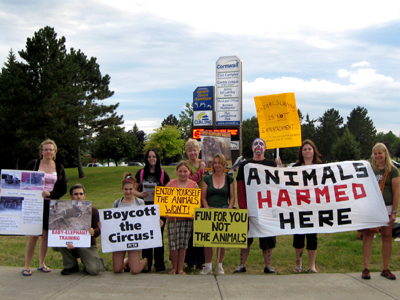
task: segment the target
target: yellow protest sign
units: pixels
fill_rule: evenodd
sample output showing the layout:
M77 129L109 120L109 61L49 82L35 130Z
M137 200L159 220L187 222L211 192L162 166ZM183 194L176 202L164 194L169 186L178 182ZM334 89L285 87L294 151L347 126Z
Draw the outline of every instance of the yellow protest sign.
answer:
M182 217L193 218L195 208L199 208L201 205L201 189L188 188L166 187L157 186L155 189L154 200L154 204L158 204L160 209L160 216L178 217Z
M265 140L268 149L275 148L280 148L301 146L301 127L295 100L294 93L285 93L281 94L254 97L256 107L259 126L259 133L261 138Z
M248 216L248 209L220 209L198 208L195 209L194 220L193 245L195 247L214 247L237 248L247 248Z

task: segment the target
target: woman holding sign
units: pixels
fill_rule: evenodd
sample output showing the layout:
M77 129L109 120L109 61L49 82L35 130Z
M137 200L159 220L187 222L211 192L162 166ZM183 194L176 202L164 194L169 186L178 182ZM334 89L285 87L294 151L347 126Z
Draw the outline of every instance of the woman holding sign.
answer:
M161 162L159 154L156 150L151 148L145 153L145 167L136 173L135 177L137 184L134 193L137 197L144 199L146 205L154 205L154 190L156 186L163 186L168 183L170 179L168 175L161 167ZM161 272L165 271L164 254L164 243L161 247L146 249L142 250L142 256L148 260L148 267L147 272L151 270L153 259L153 250L154 252L154 259L155 263L154 265L157 272ZM164 228L164 224L161 228L161 235L163 238ZM166 220L165 218L161 218L163 225Z
M125 251L119 251L113 252L113 269L115 273L119 273L123 270L127 271L131 270L132 274L137 274L148 268L148 262L146 258L140 260L141 250L130 250L127 257L125 259ZM124 178L122 182L122 190L125 196L116 200L113 205L113 208L121 207L125 207L138 206L144 205L144 201L135 197L133 193L136 182L131 173L125 172L124 174Z
M186 251L191 233L193 228L193 220L189 218L174 218L170 217L168 220L168 229L167 229L169 244L170 254L172 265L172 269L168 274L176 274L185 275L183 268ZM190 171L189 163L185 161L180 161L176 168L177 178L172 180L166 185L167 187L190 188L199 188L196 182L189 179Z
M295 273L299 273L303 271L302 256L305 244L305 239L307 239L307 247L309 258L309 267L307 271L313 273L317 273L315 266L316 254L317 250L318 242L317 234L297 234L293 236L293 247L295 248L296 258L296 266L294 270ZM298 159L297 163L292 167L300 166L317 164L321 164L320 156L322 156L318 151L316 146L311 140L307 139L303 141L301 146L299 150Z
M214 155L212 162L212 170L213 174L205 177L204 180L201 193L202 197L202 204L204 208L227 208L232 209L234 205L235 199L234 182L233 178L225 173L225 169L226 161L224 155L220 153ZM200 274L205 275L212 273L212 266L213 248L209 247L204 247L206 265L200 273ZM219 248L218 263L218 275L225 275L222 265L225 253L225 248Z
M55 162L57 150L57 146L53 140L49 139L43 141L39 147L39 154L41 159L35 159L30 162L25 170L40 171L45 173L44 182L44 188L42 195L44 199L43 214L43 230L39 250L39 267L36 269L48 274L52 270L45 265L45 259L48 247L47 244L47 237L49 221L49 217L50 199L60 199L67 191L67 181L64 169L62 165ZM31 276L32 274L30 269L35 249L39 236L29 236L26 248L25 257L25 267L22 271L22 276Z
M381 229L382 247L383 269L380 275L388 279L395 280L396 276L390 272L389 265L392 248L392 235L393 225L396 218L399 196L400 179L398 170L392 163L390 155L386 147L383 143L377 143L372 150L372 166L382 192L389 218L389 222L387 226L382 226ZM369 265L372 252L372 244L375 233L373 230L364 230L363 247L364 269L362 273L362 279L370 279L370 274Z

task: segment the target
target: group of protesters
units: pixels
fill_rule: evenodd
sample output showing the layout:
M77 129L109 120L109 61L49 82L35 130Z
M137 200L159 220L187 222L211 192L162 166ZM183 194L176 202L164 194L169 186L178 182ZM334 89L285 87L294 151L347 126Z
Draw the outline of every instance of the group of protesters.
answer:
M214 156L211 165L213 174L205 176L206 163L199 158L200 151L199 142L190 138L185 145L185 151L189 160L179 162L176 167L177 178L171 180L169 176L161 167L160 157L156 149L149 149L145 156L145 166L134 175L128 172L124 174L122 184L123 197L114 201L113 207L124 207L154 204L154 194L147 191L159 186L183 188L201 188L201 203L203 208L220 208L233 209L235 202L235 190L234 179L225 172L226 159L220 152ZM184 275L184 262L188 269L201 268L200 275L212 274L212 266L213 248L193 247L193 220L189 218L160 217L161 236L162 238L166 223L172 269L167 273ZM389 279L396 279L395 275L390 272L389 267L392 245L392 231L397 212L400 182L399 172L393 165L385 144L379 143L372 148L372 166L382 192L389 219L387 226L381 226L383 267L381 275ZM48 273L52 270L44 264L47 251L47 236L50 199L60 199L67 191L67 180L63 166L55 162L57 147L54 141L47 139L39 147L40 159L31 160L26 169L45 173L43 196L44 200L43 221L43 229L39 251L39 271ZM104 260L99 257L95 239L100 235L101 227L98 210L92 207L91 240L91 248L76 248L71 244L64 248L53 248L62 254L64 268L60 273L66 276L79 271L77 257L81 259L87 273L94 275L105 270ZM166 271L164 256L164 241L162 246L152 249L121 251L113 252L113 270L117 273L125 271L134 274L151 271L153 266L158 273ZM247 209L250 199L246 199L246 189L244 167L249 163L273 167L283 167L280 159L272 160L265 158L266 144L263 139L257 138L252 142L253 157L241 163L236 177L237 187L237 202L240 209ZM316 258L318 243L317 234L297 234L292 237L296 260L294 273L306 272L317 273ZM312 140L304 140L299 150L298 159L294 167L321 164L321 156ZM259 237L259 244L264 260L264 273L276 273L271 264L273 250L276 246L276 236ZM362 229L364 268L362 275L363 279L371 279L369 267L373 238L377 229ZM26 248L24 268L21 275L32 276L31 263L39 236L29 236ZM246 273L246 264L253 238L248 238L247 247L240 249L240 263L233 273ZM70 187L70 199L75 200L83 200L87 196L84 186L77 184ZM218 248L218 275L224 275L223 263L225 248ZM309 257L309 267L303 271L302 257L305 246Z

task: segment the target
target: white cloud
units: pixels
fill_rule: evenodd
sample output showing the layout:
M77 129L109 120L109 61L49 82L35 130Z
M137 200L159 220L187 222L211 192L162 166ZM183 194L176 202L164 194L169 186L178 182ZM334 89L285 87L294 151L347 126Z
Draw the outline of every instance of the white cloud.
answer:
M352 64L352 67L365 67L370 65L369 63L365 61L360 61L362 62L359 62Z

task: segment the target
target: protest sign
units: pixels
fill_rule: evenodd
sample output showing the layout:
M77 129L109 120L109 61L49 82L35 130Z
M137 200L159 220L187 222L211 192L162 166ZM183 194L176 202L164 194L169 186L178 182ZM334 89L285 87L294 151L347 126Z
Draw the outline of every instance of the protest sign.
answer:
M106 209L100 209L99 212L101 224L101 241L103 253L131 250L138 250L150 248L154 248L162 246L162 241L160 223L159 205L149 205L147 206L139 206L125 207Z
M256 106L260 137L265 140L268 149L275 148L295 147L301 145L301 127L295 100L294 93L286 93L282 94L278 94L265 96L254 97Z
M368 161L350 161L344 162L287 168L276 168L255 164L248 164L244 167L247 203L249 212L249 237L260 237L291 234L322 233L328 233L349 231L386 225L389 221L387 212L383 198L371 166Z
M84 200L50 200L49 219L48 242L48 247L67 247L68 244L72 244L76 248L89 248L91 245L91 236L89 232L91 225L92 202Z
M221 209L195 208L194 221L193 246L196 247L214 247L237 248L247 248L248 211L244 209Z
M226 164L225 168L227 172L232 165L231 146L231 134L228 132L221 132L205 131L201 132L202 155L202 159L206 164L205 172L210 172L212 169L212 160L215 154L220 153L224 155L226 160Z
M158 204L160 207L160 216L193 218L195 208L199 208L201 205L201 189L189 188L165 187L157 186L155 190L154 200L154 204Z
M2 169L1 174L0 213L0 235L42 235L43 210L43 200L42 193L44 185L44 172L12 170L8 170Z

